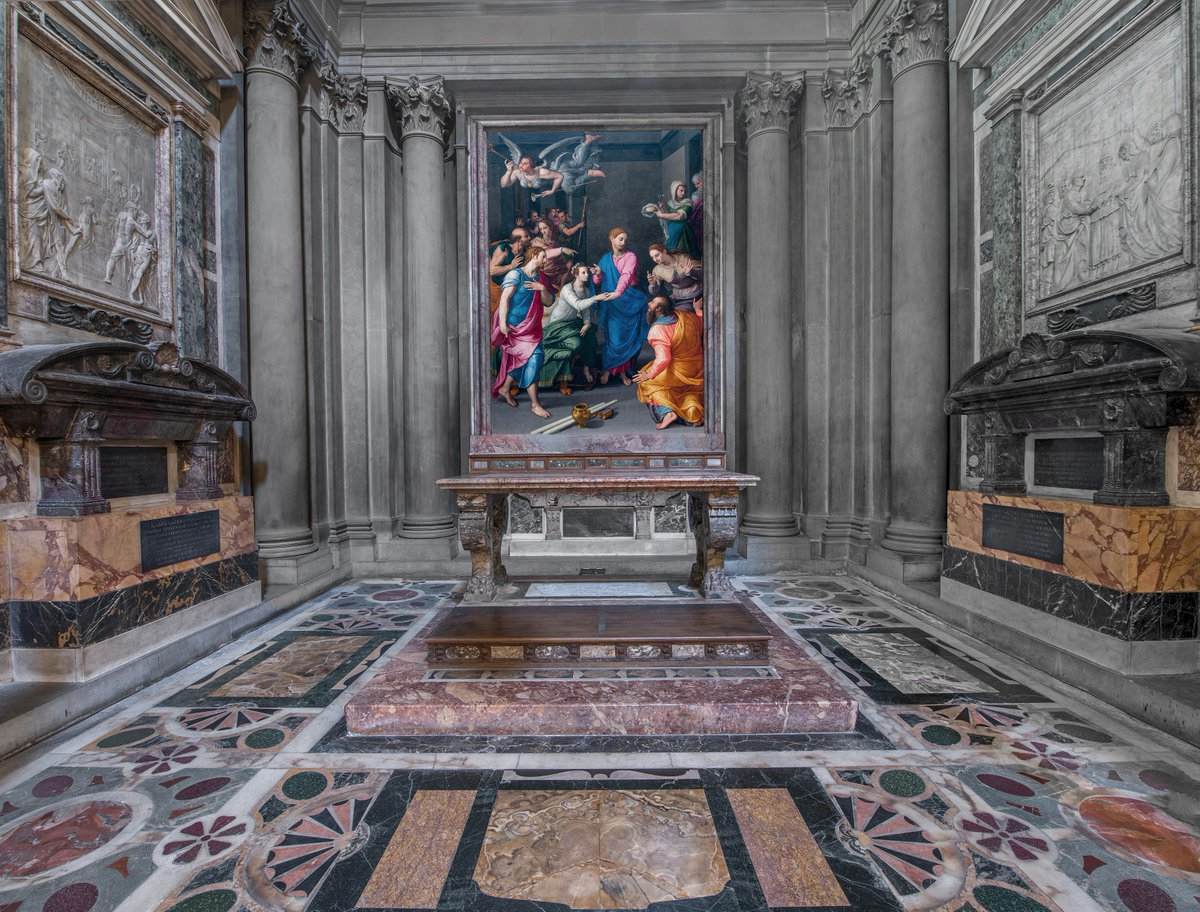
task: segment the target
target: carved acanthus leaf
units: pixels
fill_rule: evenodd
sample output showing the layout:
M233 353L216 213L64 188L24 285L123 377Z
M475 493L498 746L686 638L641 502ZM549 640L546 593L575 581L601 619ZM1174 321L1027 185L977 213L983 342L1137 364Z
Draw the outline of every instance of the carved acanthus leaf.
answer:
M412 75L404 83L388 83L386 90L388 98L395 109L400 121L402 136L418 134L432 137L447 146L453 129L453 100L440 76L424 78Z
M295 81L316 54L307 27L286 0L272 3L255 2L248 7L244 30L248 67L269 69Z
M788 129L792 111L803 94L805 83L803 75L784 77L782 73L776 71L769 74L750 73L739 95L742 114L748 136L769 129Z
M826 70L821 89L826 108L826 125L830 127L851 126L869 109L872 72L870 58L860 54L854 61L850 69L846 71Z
M900 0L886 22L880 42L880 52L891 59L893 77L897 77L912 66L929 61L945 61L947 57L947 38L946 13L944 0Z
M328 62L321 65L317 70L322 89L320 103L320 116L332 123L340 131L356 131L362 129L368 100L365 77L341 76L333 64Z

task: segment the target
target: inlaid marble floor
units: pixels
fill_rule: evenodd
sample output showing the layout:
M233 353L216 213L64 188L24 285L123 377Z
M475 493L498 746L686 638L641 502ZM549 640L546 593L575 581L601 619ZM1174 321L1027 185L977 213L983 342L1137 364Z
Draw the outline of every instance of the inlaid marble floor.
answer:
M351 738L341 720L344 703L452 597L458 584L448 581L378 580L339 587L173 677L0 767L0 912L300 912L304 910L484 910L649 909L675 912L769 910L942 910L946 912L1170 912L1200 909L1200 771L1194 751L1003 657L980 653L905 606L851 577L784 574L736 580L739 588L862 702L854 733L775 736L638 736ZM590 598L638 595L599 583Z

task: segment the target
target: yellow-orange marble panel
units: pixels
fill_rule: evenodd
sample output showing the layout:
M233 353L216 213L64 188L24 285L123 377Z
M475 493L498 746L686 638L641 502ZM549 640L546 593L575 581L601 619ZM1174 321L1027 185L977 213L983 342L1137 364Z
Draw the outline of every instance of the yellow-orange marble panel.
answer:
M73 599L76 575L73 571L75 547L71 529L58 519L48 518L25 518L6 521L7 557L10 598L17 600L45 601Z
M1185 507L1129 507L1095 504L1086 501L987 494L975 491L951 491L948 497L947 521L949 546L1076 578L1117 590L1135 592L1200 590L1200 509ZM989 503L1064 514L1064 560L1062 565L982 546L982 506Z
M6 520L12 598L32 600L79 600L159 578L255 550L252 498L239 496L184 504L171 503L81 517L28 517ZM220 510L221 552L143 572L140 568L140 521L214 509Z
M457 848L475 798L474 790L420 790L414 794L384 853L355 905L362 908L436 909Z
M849 907L849 902L818 844L787 790L780 788L727 789L727 795L768 904L773 907Z

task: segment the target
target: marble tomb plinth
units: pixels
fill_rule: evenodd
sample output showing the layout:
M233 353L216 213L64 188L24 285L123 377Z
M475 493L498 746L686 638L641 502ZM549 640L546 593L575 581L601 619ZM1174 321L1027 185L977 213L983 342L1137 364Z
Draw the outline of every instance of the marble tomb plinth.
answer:
M460 677L446 674L444 664L430 665L426 658L429 645L424 637L416 637L345 707L347 726L351 735L510 734L567 735L592 734L743 734L852 731L857 721L858 701L781 632L770 640L771 673L745 676L648 678L649 667L622 679L611 669L573 668L570 679L513 678L489 680L484 671L465 669ZM769 631L776 627L753 607L749 612ZM536 665L537 669L555 667L553 662Z

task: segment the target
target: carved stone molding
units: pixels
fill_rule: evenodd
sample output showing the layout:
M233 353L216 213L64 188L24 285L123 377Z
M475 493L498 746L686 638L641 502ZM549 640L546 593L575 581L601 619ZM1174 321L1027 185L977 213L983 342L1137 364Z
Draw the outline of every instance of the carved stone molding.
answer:
M444 146L448 146L454 123L453 98L446 88L442 76L422 78L412 74L405 83L387 83L386 94L400 121L402 138L414 135L424 135L435 139Z
M313 48L308 30L299 16L287 2L257 2L248 5L244 31L248 70L267 69L295 81L314 55Z
M948 33L946 24L945 5L943 0L900 0L886 22L880 42L880 52L891 60L893 78L897 78L913 66L932 61L944 62L947 58Z
M788 130L792 112L802 96L805 86L804 76L787 77L776 71L769 74L749 73L746 82L739 94L741 112L748 138L767 130Z
M48 317L50 322L56 324L126 341L146 344L152 339L153 331L150 324L130 317L123 317L98 308L50 297L48 301Z
M344 132L362 131L368 100L365 78L339 75L335 66L327 61L316 70L321 86L319 116L333 124L337 130Z
M872 67L870 58L865 55L859 55L847 71L827 70L824 76L821 93L825 103L827 127L844 127L853 125L869 108L871 100Z

